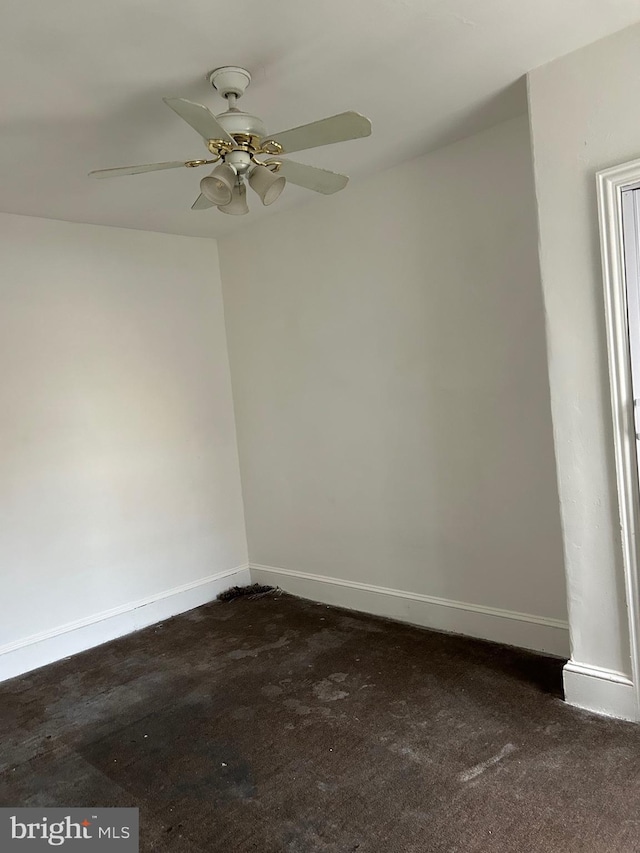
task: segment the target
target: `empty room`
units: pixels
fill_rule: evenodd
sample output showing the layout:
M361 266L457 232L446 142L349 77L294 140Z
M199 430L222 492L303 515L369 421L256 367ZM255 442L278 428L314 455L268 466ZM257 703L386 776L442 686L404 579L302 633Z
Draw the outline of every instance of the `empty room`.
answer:
M640 82L640 8L636 0L365 0L281 3L123 0L5 0L0 11L0 594L0 853L54 849L160 853L556 853L640 852L640 477L640 124L633 99Z

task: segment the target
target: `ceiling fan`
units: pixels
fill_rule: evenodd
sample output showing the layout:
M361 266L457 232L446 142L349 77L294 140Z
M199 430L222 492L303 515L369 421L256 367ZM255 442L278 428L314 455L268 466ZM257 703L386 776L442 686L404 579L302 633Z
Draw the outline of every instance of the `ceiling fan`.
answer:
M208 76L210 83L227 102L227 110L216 117L207 107L182 98L163 98L164 102L201 135L212 158L121 167L89 172L92 177L103 178L184 167L190 168L217 163L212 173L200 181L200 194L192 206L193 211L216 206L222 213L241 215L249 213L245 180L258 195L264 205L270 205L279 197L287 182L321 193L330 194L343 189L349 180L347 176L288 160L280 159L281 155L371 135L370 120L356 112L350 111L274 134L268 134L262 119L238 109L236 103L251 81L250 73L241 67L226 66L213 70ZM260 160L265 155L271 159Z

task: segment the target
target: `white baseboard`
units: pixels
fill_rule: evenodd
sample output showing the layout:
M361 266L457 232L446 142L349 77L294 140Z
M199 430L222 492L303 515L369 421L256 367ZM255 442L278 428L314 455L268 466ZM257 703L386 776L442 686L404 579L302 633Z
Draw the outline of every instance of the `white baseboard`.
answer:
M636 692L632 681L622 673L570 660L564 667L564 679L565 699L568 703L590 711L626 720L639 721L640 717Z
M96 646L210 602L222 591L231 586L256 582L278 586L289 592L312 600L387 617L429 628L462 634L566 657L569 653L568 623L560 620L493 608L400 590L256 564L234 568L117 608L112 609L0 647L0 682ZM566 701L583 709L627 720L640 721L636 692L631 680L624 674L570 660L564 667L564 684Z
M231 586L256 582L278 586L289 592L312 600L387 617L429 628L457 633L566 657L570 654L568 624L561 620L493 608L400 590L257 564L233 568L193 582L0 647L0 682L96 646L210 602L222 591ZM624 674L570 660L564 667L564 683L567 702L587 710L627 720L640 720L640 711L632 681Z
M212 601L222 591L233 585L245 585L251 583L249 567L245 565L220 572L199 580L59 627L0 647L0 682L88 649Z
M499 609L341 579L251 563L251 577L254 582L279 586L286 591L308 599L395 619L424 627L452 632L561 656L567 658L570 653L568 622L561 620Z

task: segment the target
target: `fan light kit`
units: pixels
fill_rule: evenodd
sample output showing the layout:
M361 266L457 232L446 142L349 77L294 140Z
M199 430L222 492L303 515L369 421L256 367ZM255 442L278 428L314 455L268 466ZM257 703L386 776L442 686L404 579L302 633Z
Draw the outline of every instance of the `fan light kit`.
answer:
M184 167L190 168L216 164L211 174L200 181L200 194L192 206L193 211L215 207L225 214L240 215L248 213L246 182L266 206L278 200L287 182L324 194L331 194L344 188L348 181L347 176L280 158L289 153L371 135L371 122L357 112L350 111L278 133L268 135L262 119L238 109L236 104L252 80L249 72L240 67L226 66L213 70L207 77L214 88L227 102L227 111L215 116L207 107L182 98L163 98L164 102L201 135L212 158L123 167L94 171L89 176L102 178ZM257 159L266 155L269 159Z

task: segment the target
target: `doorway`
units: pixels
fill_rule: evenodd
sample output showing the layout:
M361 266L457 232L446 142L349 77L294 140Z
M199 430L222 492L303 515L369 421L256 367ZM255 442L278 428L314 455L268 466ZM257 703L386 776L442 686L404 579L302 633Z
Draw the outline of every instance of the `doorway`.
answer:
M631 657L631 672L626 687L620 684L613 702L620 716L640 721L640 410L640 159L599 172L596 176L603 273L608 358L617 491Z

